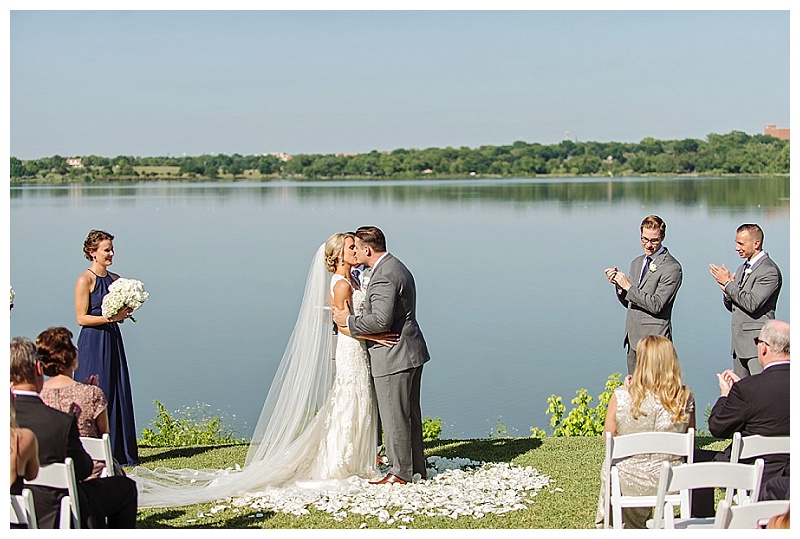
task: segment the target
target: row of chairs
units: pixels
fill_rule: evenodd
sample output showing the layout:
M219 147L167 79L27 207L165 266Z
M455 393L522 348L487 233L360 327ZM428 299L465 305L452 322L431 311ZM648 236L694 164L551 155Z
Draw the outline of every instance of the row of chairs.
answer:
M633 507L655 507L654 518L648 521L648 526L655 528L696 527L720 527L724 521L727 527L740 526L743 518L750 518L758 510L770 512L780 504L766 505L757 504L763 470L763 459L757 459L755 465L738 464L741 460L769 454L790 453L789 437L742 436L738 432L733 435L731 463L693 463L695 429L690 429L685 433L647 432L614 437L609 433L605 433L605 513L604 528L608 528L610 517L615 528L622 528L622 509ZM616 462L636 454L660 453L673 455L684 458L687 463L674 468L666 461L662 465L658 490L655 496L623 496ZM708 487L726 488L726 494L715 519L690 519L691 489ZM737 507L750 504L756 507L748 512L746 517L733 518ZM680 509L680 520L674 520L674 509L677 505Z
M59 527L63 529L73 527L80 528L80 510L78 505L77 484L73 460L67 457L63 463L54 463L40 467L36 478L25 482L26 486L32 485L63 489L67 489L67 495L62 498L59 513ZM26 525L29 529L38 529L32 490L25 488L21 495L11 495L11 509L10 524ZM105 466L101 476L114 476L114 465L109 434L103 434L102 438L80 437L83 447L93 460L103 461Z

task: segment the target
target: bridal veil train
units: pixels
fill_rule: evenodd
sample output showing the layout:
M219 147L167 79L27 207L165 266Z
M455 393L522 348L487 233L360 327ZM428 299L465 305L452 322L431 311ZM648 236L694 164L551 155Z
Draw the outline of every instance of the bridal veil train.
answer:
M358 376L359 392L367 397L355 403L351 398L353 388L347 387L332 390L330 290L331 275L324 265L324 243L313 256L298 317L256 425L243 469L205 470L134 467L128 475L137 482L140 507L173 507L213 501L255 492L271 487L287 486L321 488L345 483L345 473L365 477L374 476L376 433L373 421L375 413L368 377ZM367 463L354 467L341 467L342 458L352 457L354 444L356 455L368 453ZM349 416L358 415L366 419L357 430L353 431ZM366 370L366 351L361 359ZM355 437L341 443L342 436ZM348 396L337 401L337 394ZM331 441L331 435L340 437Z

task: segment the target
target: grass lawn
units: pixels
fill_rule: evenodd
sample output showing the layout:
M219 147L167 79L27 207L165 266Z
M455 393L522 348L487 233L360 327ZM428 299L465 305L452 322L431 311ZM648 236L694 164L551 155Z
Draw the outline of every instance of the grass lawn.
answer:
M544 439L512 438L469 440L444 440L425 443L425 456L459 457L488 462L509 462L521 466L531 466L552 479L549 487L542 489L526 509L500 515L488 514L484 518L461 517L457 518L416 516L413 522L406 524L409 529L510 529L527 528L550 529L593 529L599 488L599 473L604 451L601 437L561 437ZM247 508L229 509L213 514L209 513L215 502L178 508L160 509L140 509L137 520L137 528L188 528L345 529L358 529L365 521L368 528L396 528L397 524L380 524L376 518L350 514L341 521L337 521L328 513L311 509L311 515L297 516L280 513L263 513ZM223 468L237 464L243 465L248 445L237 445L170 448L139 448L142 465L152 468L158 466L174 468ZM721 450L730 441L698 436L696 442L699 447Z

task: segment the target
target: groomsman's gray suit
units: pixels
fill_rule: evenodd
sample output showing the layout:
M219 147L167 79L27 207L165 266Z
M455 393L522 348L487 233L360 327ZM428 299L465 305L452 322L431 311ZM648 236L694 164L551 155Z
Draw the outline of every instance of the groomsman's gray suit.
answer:
M374 267L365 292L366 296L363 316L348 316L348 327L353 337L390 331L399 334L399 341L392 349L371 341L367 341L378 406L386 440L387 456L392 466L390 473L406 481L411 481L414 473L419 473L424 476L426 472L422 439L422 421L420 405L420 387L422 367L430 358L426 343L415 316L416 304L416 290L413 276L401 261L387 253Z
M759 373L763 370L757 359L757 348L754 341L767 320L774 319L777 301L782 285L782 275L777 265L765 254L752 265L751 272L746 272L744 263L735 271L735 280L728 282L723 293L723 301L725 306L732 314L731 324L732 338L731 352L734 359L734 371L740 378Z
M617 297L627 311L623 346L628 346L628 374L633 374L636 365L635 348L639 340L648 335L662 335L672 340L671 315L675 298L682 281L682 268L679 262L664 248L656 254L647 269L643 267L646 255L641 255L632 261L628 277L632 284L630 290L617 289ZM644 269L645 273L636 283Z

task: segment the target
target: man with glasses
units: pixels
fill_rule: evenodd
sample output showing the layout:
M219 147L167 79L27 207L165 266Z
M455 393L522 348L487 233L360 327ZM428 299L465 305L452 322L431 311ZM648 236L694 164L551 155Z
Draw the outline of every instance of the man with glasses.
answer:
M760 373L741 379L730 369L717 376L721 394L714 405L708 419L709 432L716 438L732 438L735 432L740 432L743 437L752 435L771 436L790 436L790 324L777 320L769 320L764 325L753 343L757 351L757 360L763 369ZM764 467L760 500L768 494L773 498L788 499L788 480L790 469L789 454L763 455ZM693 491L692 513L695 517L714 516L713 490L700 489ZM719 461L730 462L731 446L724 451L695 449L695 462ZM783 484L784 494L776 494L774 486ZM773 488L764 489L769 479ZM745 463L752 463L754 459L739 461Z
M644 253L632 261L629 274L625 274L616 267L605 269L605 275L609 282L614 284L617 298L627 311L623 346L627 348L627 368L629 376L633 374L636 364L636 343L645 336L654 334L664 336L672 340L671 315L675 298L682 281L682 268L679 262L671 255L663 244L666 231L666 223L657 215L650 215L643 220L640 226L641 245Z
M782 276L778 267L763 249L764 231L756 224L743 224L738 228L735 238L735 249L744 262L732 276L725 265L718 266L710 264L710 271L723 293L723 304L732 314L731 324L732 336L731 352L733 357L734 372L740 378L761 372L761 366L757 358L757 351L753 340L767 320L774 319L776 306L782 283Z

